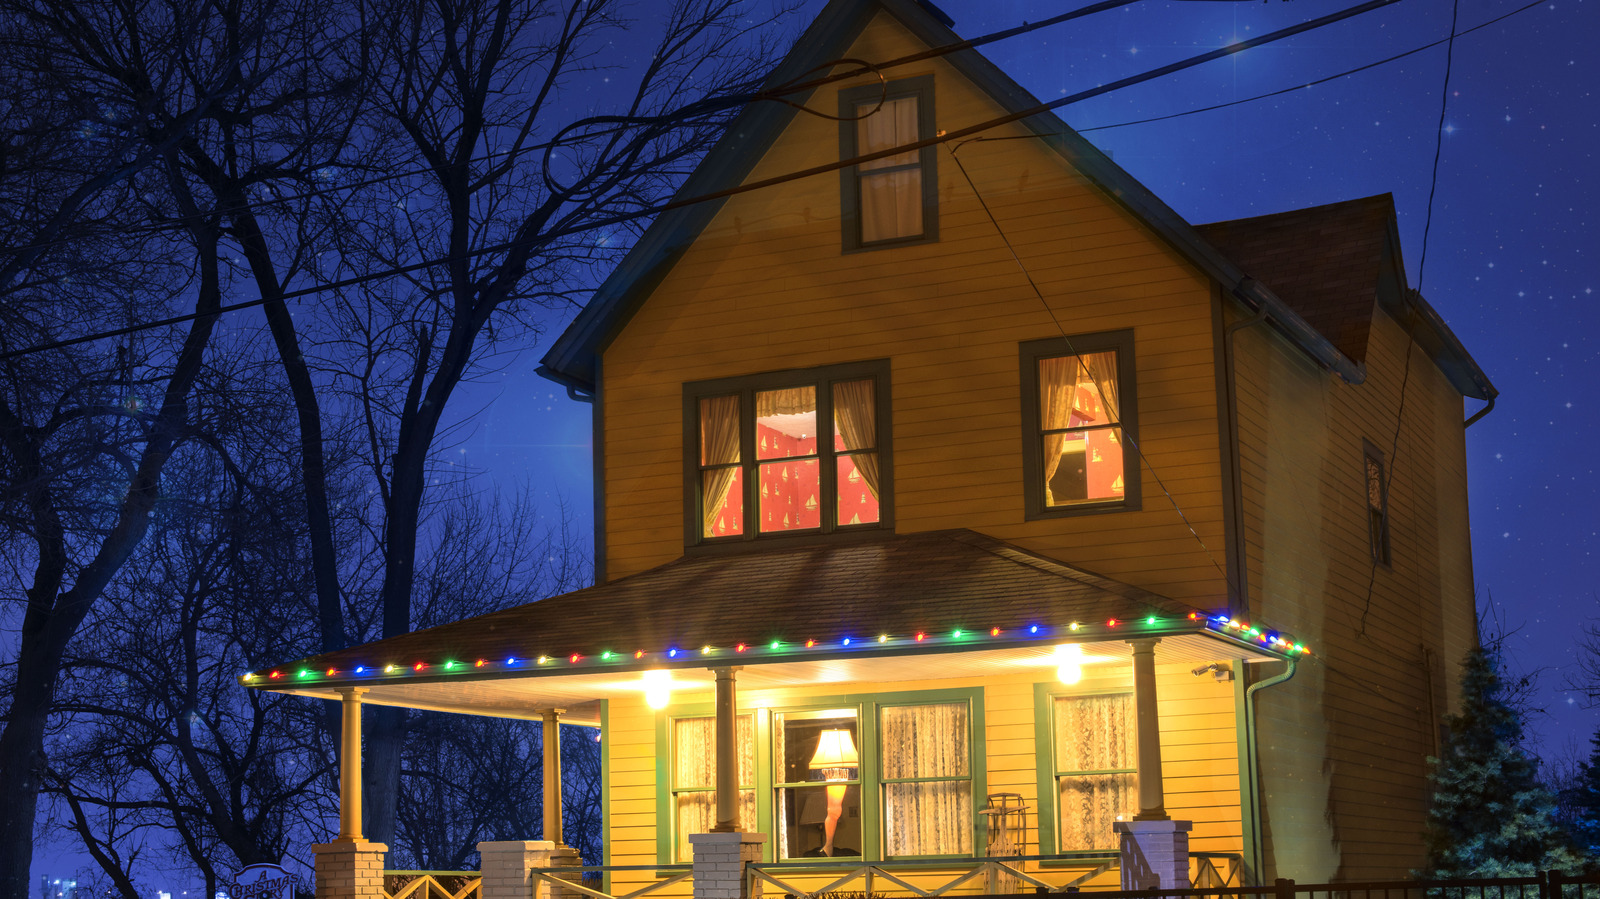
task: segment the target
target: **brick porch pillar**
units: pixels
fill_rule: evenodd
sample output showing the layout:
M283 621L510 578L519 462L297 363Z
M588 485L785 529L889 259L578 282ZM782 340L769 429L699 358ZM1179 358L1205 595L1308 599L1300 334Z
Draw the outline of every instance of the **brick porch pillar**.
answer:
M477 843L481 858L481 899L535 899L535 892L531 874L532 870L550 867L552 855L556 849L554 841L540 840L536 841L489 841ZM548 899L553 891L548 883L539 883L537 893L539 899Z
M372 843L359 838L353 839L341 838L331 843L313 845L315 880L315 894L318 899L383 899L383 872L387 849L386 844Z
M762 855L762 848L767 838L763 833L715 832L689 835L693 856L693 899L760 899L762 890L759 882L746 894L745 889L745 864L752 862L760 862Z
M1121 889L1128 891L1139 890L1174 890L1189 889L1189 833L1192 821L1161 820L1113 822L1113 828L1119 834Z

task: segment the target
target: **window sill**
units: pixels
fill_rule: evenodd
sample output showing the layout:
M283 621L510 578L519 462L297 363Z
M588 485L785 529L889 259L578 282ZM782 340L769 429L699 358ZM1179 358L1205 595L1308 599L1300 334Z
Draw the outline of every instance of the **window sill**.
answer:
M820 546L877 542L895 535L891 525L877 526L860 526L826 532L812 531L801 533L776 533L747 538L722 538L685 546L684 555L732 555L764 551L777 548Z
M1046 507L1025 512L1024 519L1029 521L1087 516L1128 511L1140 511L1141 505L1136 498L1131 497L1118 500L1062 506Z

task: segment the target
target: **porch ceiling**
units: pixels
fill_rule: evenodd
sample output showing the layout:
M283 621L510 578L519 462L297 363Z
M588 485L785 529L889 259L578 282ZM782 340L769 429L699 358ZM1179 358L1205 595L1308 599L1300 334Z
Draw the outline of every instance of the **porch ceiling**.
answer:
M594 700L638 691L641 669L679 668L683 683L709 682L709 667L739 665L742 690L816 683L876 682L982 676L1037 663L1061 642L1111 643L1123 654L1128 638L1161 636L1160 659L1171 661L1285 658L1288 646L1220 627L1205 611L1136 587L1092 574L970 530L950 530L820 544L764 546L736 553L691 555L637 575L507 610L252 672L240 679L246 686L332 699L341 687L365 687L367 702L480 714L526 716L541 708L566 707L571 721L599 714Z

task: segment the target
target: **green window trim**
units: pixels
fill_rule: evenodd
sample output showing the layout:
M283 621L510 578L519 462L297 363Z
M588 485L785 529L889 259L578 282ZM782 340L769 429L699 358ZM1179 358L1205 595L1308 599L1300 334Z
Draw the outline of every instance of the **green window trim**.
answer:
M770 542L823 544L846 539L872 539L874 534L894 530L894 485L891 366L888 359L882 358L801 369L791 369L685 383L683 387L684 539L686 552L726 552ZM875 417L874 447L864 450L838 450L827 440L818 440L819 499L822 506L818 528L765 531L760 530L760 466L765 460L759 459L756 446L756 393L800 387L816 387L817 421L834 428L834 386L850 382L872 380ZM700 400L731 396L737 397L739 410L739 462L714 465L743 471L742 504L744 523L743 534L712 537L705 535L700 436ZM875 453L879 470L878 521L856 524L838 521L838 459Z
M1037 823L1039 855L1062 854L1058 838L1059 794L1057 777L1111 774L1137 774L1137 768L1099 769L1081 771L1057 770L1054 733L1054 700L1058 698L1103 695L1132 695L1130 688L1073 689L1056 682L1047 681L1034 684L1035 757L1039 792ZM1082 865L1079 861L1062 860L1040 862L1045 866ZM1064 850L1068 853L1079 854L1110 851L1110 848Z
M774 812L776 790L786 786L817 786L817 782L790 784L774 780L773 719L775 714L852 708L857 714L858 748L862 754L858 776L847 783L860 786L862 837L861 856L840 857L838 868L885 860L882 855L883 798L881 788L886 783L957 781L972 783L973 803L971 826L972 855L896 856L895 860L930 860L975 857L983 845L985 823L979 799L987 795L983 687L885 693L855 694L803 698L784 704L739 711L754 715L756 824L768 837L763 849L763 862L771 863L777 860L777 830ZM912 706L965 701L968 713L968 777L909 778L887 779L876 776L883 758L878 713L884 706ZM655 757L656 809L656 864L673 865L676 857L671 744L672 720L711 717L716 713L710 703L694 703L657 712ZM785 860L816 870L825 859L812 858Z
M1020 379L1024 505L1024 520L1034 520L1105 513L1140 509L1142 505L1140 436L1134 330L1121 330L1031 340L1019 343L1019 375ZM1086 355L1114 350L1117 355L1117 384L1120 395L1117 425L1124 436L1128 448L1123 460L1123 494L1121 498L1084 501L1058 505L1045 505L1045 468L1041 439L1045 433L1040 410L1040 363L1047 359Z
M939 240L937 145L919 149L917 167L921 171L922 234L868 242L862 240L860 172L854 166L840 169L840 196L842 252L849 253L935 242ZM839 90L838 94L840 114L839 150L841 160L858 157L857 105L912 97L917 98L918 118L918 140L932 139L936 134L933 75L924 75Z

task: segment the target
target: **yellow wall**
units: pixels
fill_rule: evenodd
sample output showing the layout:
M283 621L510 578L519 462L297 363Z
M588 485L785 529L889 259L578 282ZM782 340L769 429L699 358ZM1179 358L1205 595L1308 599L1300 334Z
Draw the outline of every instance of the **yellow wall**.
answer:
M1234 752L1234 684L1190 674L1191 665L1164 665L1157 672L1167 808L1172 817L1193 820L1192 849L1236 853L1241 851L1237 764ZM911 682L821 685L782 690L740 691L740 709L777 707L814 697L981 687L983 724L985 792L1016 792L1029 804L1028 854L1041 853L1038 825L1040 789L1036 751L1050 752L1048 741L1041 746L1035 720L1035 673L1008 678L957 678ZM607 810L606 865L657 865L657 730L667 712L654 713L639 700L611 700L604 735L610 760L610 803ZM1100 692L1132 689L1130 666L1115 661L1086 667L1084 681L1073 687L1057 686L1060 691ZM614 872L611 892L616 895L655 881L654 871ZM675 707L710 706L711 694L673 694ZM1115 871L1092 882L1096 885L1115 887ZM1045 875L1052 883L1078 875L1058 871ZM1092 650L1092 655L1124 648ZM761 822L771 835L771 822Z
M1215 286L1034 139L967 143L959 157L1011 245L1003 241L946 147L938 149L939 242L867 252L841 253L838 174L830 173L731 198L602 354L606 578L611 581L673 560L683 553L683 383L880 358L891 362L895 522L900 533L963 526L1207 609L1227 604L1213 320ZM1425 754L1433 751L1436 714L1453 701L1458 663L1474 636L1460 398L1421 350L1412 350L1400 448L1390 453L1408 341L1381 311L1373 324L1366 385L1339 383L1266 326L1239 331L1236 351L1243 549L1252 615L1299 635L1316 651L1292 681L1259 694L1267 875L1305 880L1399 876L1419 862ZM1018 343L1061 333L1069 335L1128 328L1134 330L1143 467L1141 512L1024 521ZM1195 848L1238 846L1240 830L1233 710L1185 704L1186 682L1163 702L1163 719L1175 721L1168 774L1193 801L1173 809L1196 820ZM635 753L653 753L653 735L624 729L615 743L610 843L618 865L654 857L653 805L640 786L654 771ZM1036 794L1023 720L1033 714L1024 684L986 684L993 783ZM835 161L838 124L799 114L749 177L761 179ZM1383 448L1391 476L1392 568L1373 572L1368 560L1361 437ZM937 129L952 129L993 117L1001 110L936 59L894 74L934 76ZM922 49L882 14L846 55L881 60ZM831 87L808 102L824 112L837 108Z
M933 244L841 254L838 174L832 173L733 197L603 354L606 578L615 579L670 561L683 553L682 384L698 380L887 357L891 358L895 517L899 532L968 527L1125 581L1209 607L1226 604L1221 569L1222 528L1209 282L1034 139L966 144L959 156L1049 305L1036 296L946 149L938 150L940 240ZM1140 433L1144 452L1175 498L1170 501L1146 473L1140 512L1024 522L1018 342L1061 334L1052 316L1069 335L1128 328L1135 330ZM800 114L750 176L755 180L836 160L838 124ZM1000 109L940 61L898 75L934 74L937 128L951 129L999 115ZM912 41L881 14L848 55L875 60L912 51ZM1210 547L1208 555L1173 508L1176 502ZM834 94L826 89L809 101L814 108L835 109Z
M1427 804L1425 756L1434 753L1438 716L1454 701L1460 661L1475 638L1461 398L1420 348L1412 347L1405 379L1408 337L1381 309L1372 325L1365 384L1350 386L1317 369L1275 332L1256 326L1238 334L1238 418L1246 547L1252 610L1263 621L1294 632L1315 650L1289 683L1262 691L1258 703L1268 875L1305 881L1399 878L1421 864L1423 818ZM1362 438L1381 449L1388 469L1392 566L1374 567L1369 551ZM1402 379L1407 393L1397 448L1394 444Z

